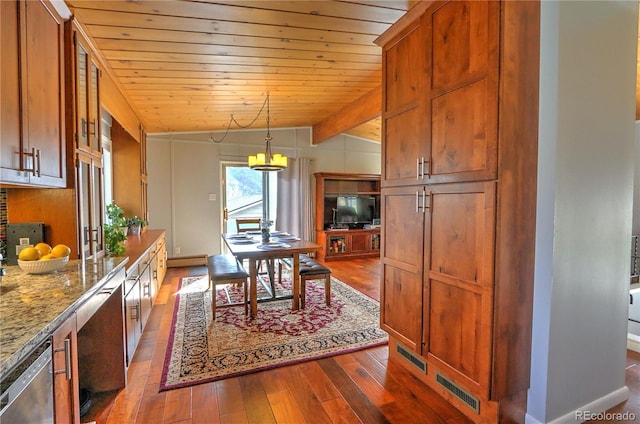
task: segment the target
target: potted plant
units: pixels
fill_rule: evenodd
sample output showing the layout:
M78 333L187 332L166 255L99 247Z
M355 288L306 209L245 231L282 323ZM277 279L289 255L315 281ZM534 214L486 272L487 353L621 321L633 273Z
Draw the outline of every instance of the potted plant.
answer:
M105 247L109 255L116 256L120 255L125 252L126 249L122 243L126 240L126 231L127 227L123 209L118 206L115 202L113 202L106 206L106 213L107 221L104 226Z
M128 234L131 235L139 235L141 231L141 230L147 223L147 221L137 216L133 216L133 217L126 218L126 224L128 228Z

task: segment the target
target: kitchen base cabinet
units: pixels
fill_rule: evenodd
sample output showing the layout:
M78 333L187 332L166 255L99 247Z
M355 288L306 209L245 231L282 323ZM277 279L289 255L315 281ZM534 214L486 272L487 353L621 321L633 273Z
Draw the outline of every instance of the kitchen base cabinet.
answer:
M124 358L124 339L122 289L124 278L124 268L114 275L92 296L88 299L62 324L52 333L55 423L81 423L80 410L80 388L95 392L110 391L125 387L126 381Z
M127 349L127 364L131 363L146 323L150 315L156 293L154 282L152 281L149 254L150 253L146 253L136 261L133 265L128 268L127 275L127 281L132 283L131 289L127 293L125 297L125 310Z
M159 253L157 250L152 256L150 260L149 266L151 279L151 296L154 300L156 296L160 289L160 282L159 277L160 273L159 271L160 261L157 256ZM156 245L156 249L159 249L158 245Z
M158 289L161 286L167 271L167 258L168 252L167 254L166 238L164 234L159 240L159 246L157 255L158 265Z
M78 366L77 349L76 317L73 315L55 330L52 336L54 392L54 401L55 423L59 423L80 424L80 419Z
M130 365L142 332L141 321L141 301L140 286L137 281L125 297L125 306L126 348L127 367Z
M126 334L126 356L127 366L130 365L147 322L150 316L153 305L166 271L166 236L163 230L148 230L137 236L129 236L127 243L127 250L125 254L129 254L132 260L127 266L124 288L125 310L124 314Z
M46 415L47 423L65 424L87 422L80 414L86 409L85 395L97 392L111 392L124 388L126 383L123 290L127 257L109 257L88 261L72 260L61 270L54 274L42 275L27 275L16 265L7 267L3 277L3 289L17 287L21 290L3 290L3 303L9 306L13 313L4 316L0 342L3 348L1 378L5 389L17 382L25 382L25 366L37 372L37 379L29 393L41 399L34 400L14 393L10 395L12 403L15 397L18 408L11 408L13 422L23 422L33 416L23 413L22 407L30 404L40 412L37 417Z
M139 280L141 295L141 305L140 309L141 329L143 331L151 312L156 293L156 285L152 279L150 263L150 259L147 258L147 260L139 265L139 266L143 268L140 273Z

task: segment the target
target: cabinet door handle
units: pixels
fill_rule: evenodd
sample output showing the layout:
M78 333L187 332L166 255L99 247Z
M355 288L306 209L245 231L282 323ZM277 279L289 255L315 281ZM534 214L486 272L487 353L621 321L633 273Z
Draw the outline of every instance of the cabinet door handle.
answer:
M424 157L421 157L417 158L417 164L416 171L417 179L419 180L423 178L430 173L429 167L430 161L425 159Z
M34 177L40 176L40 150L32 146L31 152L26 151L22 153L24 157L31 157L31 167L24 166L24 171L30 171ZM23 166L25 161L23 157Z
M58 352L65 351L65 369L57 370L53 373L58 374L65 374L66 380L71 380L72 377L71 372L71 342L69 338L64 339L64 348L58 348L54 349L54 352Z
M71 380L72 377L71 372L71 342L68 338L64 340L65 359L66 375L67 380Z
M31 167L30 169L32 173L33 176L37 176L36 153L36 148L32 148L31 152L29 155L32 159Z
M35 164L34 166L35 170L34 175L35 175L39 177L41 176L41 163L40 156L41 158L40 149L35 149L34 156Z
M102 231L101 227L96 227L94 230L96 234L96 240L98 245L101 246L102 246L103 242L102 241Z
M416 205L416 213L419 213L421 211L425 214L426 210L430 208L430 205L427 205L427 198L428 196L425 190L419 191L421 190L417 190L416 193L415 201Z
M135 303L137 304L130 306L130 307L134 312L133 314L132 312L131 318L132 320L137 321L139 320L139 303Z
M431 193L425 190L422 194L422 204L423 212L429 212L432 208L432 198L433 200Z

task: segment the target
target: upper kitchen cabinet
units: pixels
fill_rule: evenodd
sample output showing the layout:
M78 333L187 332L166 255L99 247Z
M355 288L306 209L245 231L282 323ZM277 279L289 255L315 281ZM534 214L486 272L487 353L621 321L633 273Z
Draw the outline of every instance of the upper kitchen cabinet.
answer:
M64 127L64 53L63 20L48 2L38 1L1 1L0 6L1 15L2 55L1 60L2 68L1 87L3 107L1 112L0 141L0 183L49 187L66 187L66 161Z
M386 142L383 146L383 186L391 186L485 180L496 178L498 119L498 71L499 17L500 2L453 2L432 5L432 13L426 13L384 42L383 49L383 129Z
M82 31L74 20L67 23L67 43L69 60L67 62L67 70L69 77L69 89L67 93L68 97L69 109L73 112L67 118L67 129L72 132L73 144L78 151L96 156L101 156L100 105L100 91L99 87L101 74L100 68L89 44Z

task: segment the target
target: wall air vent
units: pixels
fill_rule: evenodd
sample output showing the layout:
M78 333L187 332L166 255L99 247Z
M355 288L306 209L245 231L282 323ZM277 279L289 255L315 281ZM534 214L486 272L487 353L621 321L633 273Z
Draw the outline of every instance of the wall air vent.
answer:
M453 382L436 371L436 380L440 385L470 407L477 413L480 413L480 407L479 400L468 393Z
M427 366L426 362L417 356L412 352L400 344L398 343L396 346L396 350L400 355L406 359L413 365L420 369L423 373L427 373Z

